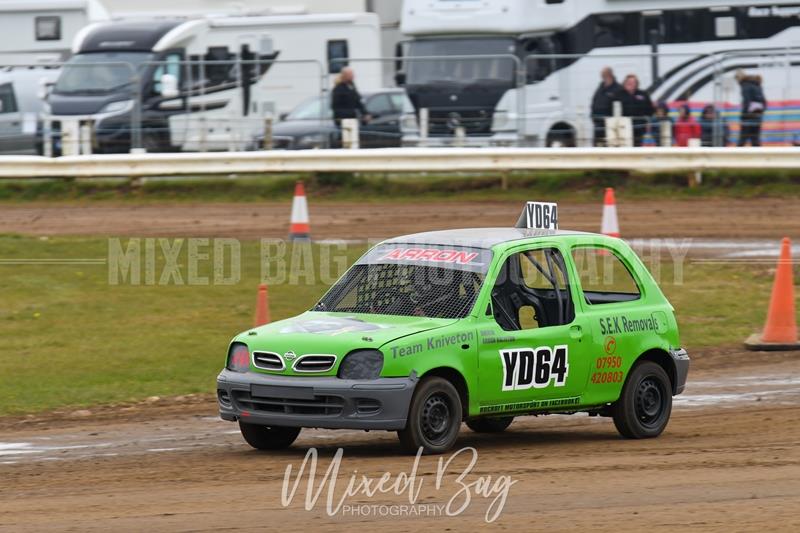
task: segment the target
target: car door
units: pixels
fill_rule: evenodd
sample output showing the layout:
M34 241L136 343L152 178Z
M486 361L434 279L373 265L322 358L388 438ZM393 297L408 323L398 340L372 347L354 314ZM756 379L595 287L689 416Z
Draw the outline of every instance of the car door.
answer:
M491 303L479 327L480 406L482 412L504 412L523 411L547 407L577 405L586 385L589 368L589 353L592 345L587 338L588 324L582 316L576 316L574 302L576 290L569 276L563 253L554 245L538 246L514 249L504 260L491 292Z
M399 146L399 112L394 105L390 93L379 93L367 97L365 103L365 109L371 117L370 121L361 127L361 146L368 148L395 146Z
M0 153L18 153L26 151L26 145L29 143L28 150L32 149L33 140L28 135L28 143L26 143L23 137L23 117L18 107L13 85L11 82L0 85Z
M580 290L580 306L589 326L587 333L588 341L593 346L591 368L587 389L587 396L591 396L593 403L613 401L618 397L628 371L638 356L651 345L652 337L667 330L667 318L662 307L649 303L644 293L641 280L637 278L628 257L613 248L587 240L575 244L570 251L575 269L576 285Z

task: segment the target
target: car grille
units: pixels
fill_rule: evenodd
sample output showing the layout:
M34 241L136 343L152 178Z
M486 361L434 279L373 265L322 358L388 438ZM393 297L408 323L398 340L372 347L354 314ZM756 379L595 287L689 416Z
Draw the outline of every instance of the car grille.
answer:
M268 370L279 371L285 369L285 365L282 358L278 354L270 352L253 352L253 364L258 368Z
M249 391L233 391L236 403L243 409L255 412L262 412L307 415L340 415L343 410L344 402L343 398L335 396L315 396L310 400L298 399L291 399L272 397L253 397Z
M332 355L321 355L313 354L311 355L305 355L299 358L293 365L293 370L297 372L324 372L329 370L335 365L336 357Z

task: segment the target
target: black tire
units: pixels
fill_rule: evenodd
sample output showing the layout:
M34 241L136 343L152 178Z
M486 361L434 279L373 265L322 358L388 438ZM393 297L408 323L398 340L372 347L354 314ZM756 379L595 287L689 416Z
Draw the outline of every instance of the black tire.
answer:
M463 410L459 394L454 385L445 379L433 376L423 379L418 385L411 401L406 428L397 432L404 451L415 455L421 446L424 454L441 454L451 449L457 439L462 419Z
M481 418L469 420L465 423L471 430L477 433L498 433L502 432L510 426L514 419L514 417L497 417L495 418Z
M268 426L245 423L240 420L239 425L241 433L245 441L252 447L259 450L275 450L284 449L290 446L297 438L302 428L275 426Z
M627 438L633 438L637 439L657 437L663 432L670 418L672 403L672 386L668 376L662 367L652 361L643 361L635 366L630 373L623 388L621 396L615 403L612 408L614 424L621 435Z

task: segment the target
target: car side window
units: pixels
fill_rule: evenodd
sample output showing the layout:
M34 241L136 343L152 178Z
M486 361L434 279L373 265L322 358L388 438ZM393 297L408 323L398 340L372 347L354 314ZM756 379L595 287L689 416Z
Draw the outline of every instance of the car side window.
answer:
M374 116L382 116L393 113L394 111L390 97L386 94L379 94L368 99L365 105L367 113Z
M567 272L563 257L557 248L540 248L519 252L508 257L501 268L491 293L492 303L492 314L495 320L504 330L511 331L540 328L568 324L574 319L574 308L571 298Z
M12 83L8 83L0 85L0 113L9 113L18 111L17 105Z
M629 270L615 252L606 248L594 246L580 246L573 248L572 253L580 284L586 302L592 305L604 304L638 300L641 296L639 285Z

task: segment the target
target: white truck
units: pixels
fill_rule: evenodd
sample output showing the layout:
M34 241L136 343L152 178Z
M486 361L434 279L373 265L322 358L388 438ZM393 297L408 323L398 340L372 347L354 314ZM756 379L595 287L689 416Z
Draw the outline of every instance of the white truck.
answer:
M765 119L765 144L789 141L795 134L792 113L798 87L798 51L795 47L800 43L800 4L779 4L767 1L708 0L702 6L679 0L653 1L588 0L508 0L500 3L477 0L404 0L401 31L412 38L405 46L404 65L407 92L417 108L429 108L431 136L451 137L456 126L466 126L467 135L484 136L491 144L572 146L592 143L593 137L590 103L603 67L611 66L620 80L628 73L636 74L654 102L690 102L694 111L711 104L733 121L738 119L739 89L732 76L739 69L761 76L769 107ZM414 57L460 56L452 61L430 61ZM482 56L469 63L467 56Z

